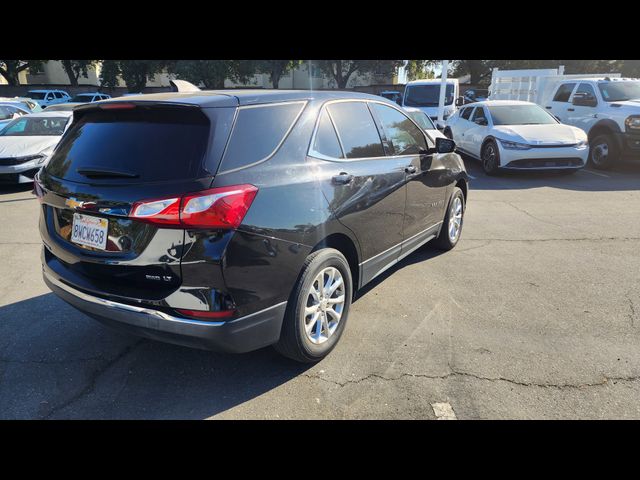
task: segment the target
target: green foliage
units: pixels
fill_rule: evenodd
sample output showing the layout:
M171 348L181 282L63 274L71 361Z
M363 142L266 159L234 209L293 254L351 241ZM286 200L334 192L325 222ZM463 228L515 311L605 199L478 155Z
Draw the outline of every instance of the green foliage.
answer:
M72 60L67 59L63 60L59 60L62 64L72 86L78 86L78 80L82 75L84 78L88 78L88 69L93 65L99 61L95 60Z
M435 75L433 69L437 64L441 62L440 60L408 60L405 70L407 76L407 80L409 81L421 79L427 79L434 78Z
M262 73L269 74L272 87L276 89L279 88L279 84L280 78L301 64L303 60L256 60L254 63L256 73Z
M35 69L41 68L43 64L47 60L0 60L0 73L6 80L9 85L19 85L19 73L30 68Z
M321 60L314 62L325 74L329 76L335 81L337 88L342 89L346 88L349 81L353 74L357 71L360 75L373 74L387 75L397 73L398 68L403 65L404 60Z
M100 83L102 87L113 88L118 86L118 77L121 73L120 70L119 61L115 60L104 60L101 65L100 78Z
M254 61L244 60L180 60L169 63L168 68L169 72L174 74L180 79L186 80L196 85L202 84L208 89L223 89L225 78L243 83L248 82L250 78L256 71L256 66Z

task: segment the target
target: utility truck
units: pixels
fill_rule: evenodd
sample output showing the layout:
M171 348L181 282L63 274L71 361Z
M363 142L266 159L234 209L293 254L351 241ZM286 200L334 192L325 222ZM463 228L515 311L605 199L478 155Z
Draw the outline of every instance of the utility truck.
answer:
M589 160L594 167L600 169L610 169L620 157L630 157L640 161L640 79L632 78L623 78L619 73L595 74L564 74L564 66L557 69L505 70L493 69L489 96L493 100L522 100L536 103L546 109L563 123L579 127L587 133L590 147Z

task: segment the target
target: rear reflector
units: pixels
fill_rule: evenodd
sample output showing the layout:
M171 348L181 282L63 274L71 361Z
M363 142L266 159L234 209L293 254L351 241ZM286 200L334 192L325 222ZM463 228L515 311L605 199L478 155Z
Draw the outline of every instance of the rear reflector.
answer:
M191 317L208 319L217 318L226 318L230 317L234 314L235 310L213 311L204 311L181 309L176 309L176 311L183 315Z
M97 105L102 109L105 110L113 110L132 109L136 108L136 105L131 103L113 102L115 103L107 103Z
M249 184L238 185L209 189L201 192L185 194L184 196L145 200L134 203L129 216L146 222L190 228L212 228L235 229L240 226L257 193L258 188Z

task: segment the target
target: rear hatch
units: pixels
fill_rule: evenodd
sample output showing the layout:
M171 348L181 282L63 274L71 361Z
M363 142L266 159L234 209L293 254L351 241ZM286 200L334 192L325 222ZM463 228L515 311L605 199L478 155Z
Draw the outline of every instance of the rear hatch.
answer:
M110 295L160 302L181 285L180 260L184 243L184 230L177 225L164 225L128 217L137 202L176 196L209 188L218 165L236 108L202 108L187 104L144 102L113 102L84 107L74 113L74 122L62 139L49 163L39 174L35 188L42 201L41 233L45 244L45 260L50 268L59 271L65 280L82 289Z

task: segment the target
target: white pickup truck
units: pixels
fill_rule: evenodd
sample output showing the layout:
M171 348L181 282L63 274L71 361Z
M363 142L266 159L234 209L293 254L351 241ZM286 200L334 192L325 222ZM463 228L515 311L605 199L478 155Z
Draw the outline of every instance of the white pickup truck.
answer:
M640 79L621 78L619 74L588 74L564 75L564 67L557 69L523 70L502 70L494 69L490 89L490 100L524 100L534 102L546 109L563 123L576 126L584 130L588 135L590 147L590 161L595 168L608 169L622 156L629 156L640 160Z

